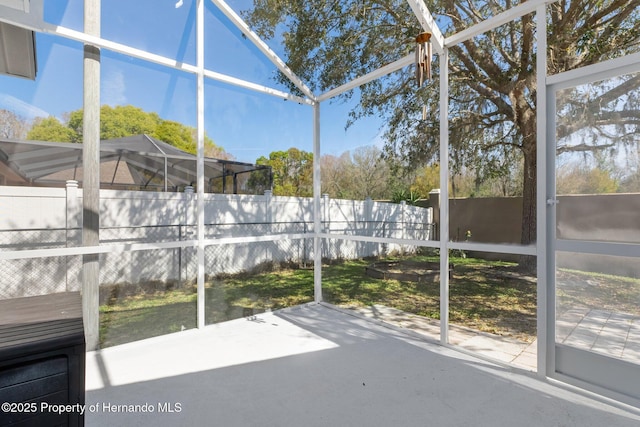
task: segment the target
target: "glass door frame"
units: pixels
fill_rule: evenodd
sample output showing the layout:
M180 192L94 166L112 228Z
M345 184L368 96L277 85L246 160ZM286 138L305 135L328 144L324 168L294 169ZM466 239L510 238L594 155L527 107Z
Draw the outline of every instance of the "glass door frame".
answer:
M542 355L545 359L546 376L625 402L636 404L640 399L640 366L630 362L570 346L556 342L556 257L557 251L602 255L632 257L640 258L640 244L557 239L556 230L556 213L558 201L556 191L556 93L560 90L632 73L640 72L640 53L547 77L546 82L546 159L544 167L546 180L545 203L537 208L545 211L546 252L545 256L547 289L546 294L546 335L545 340L546 354Z

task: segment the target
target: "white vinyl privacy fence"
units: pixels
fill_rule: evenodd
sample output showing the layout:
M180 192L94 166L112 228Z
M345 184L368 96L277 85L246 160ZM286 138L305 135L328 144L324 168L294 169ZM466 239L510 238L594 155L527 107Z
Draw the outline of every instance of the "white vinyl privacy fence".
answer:
M4 251L81 246L82 193L73 182L64 188L0 187L0 250ZM192 193L161 193L101 190L100 233L101 245L172 242L196 239L196 195ZM205 194L205 239L264 236L283 234L304 234L313 232L313 200L309 198L277 197L268 192L264 196ZM370 201L334 200L324 196L321 207L322 232L335 234L420 240L428 240L433 236L431 210L411 206ZM100 255L100 284L136 284L146 282L190 283L195 280L197 269L196 250L192 247L104 253ZM0 260L0 299L76 290L80 288L82 260L79 256ZM207 246L205 254L205 270L208 277L246 272L270 263L290 263L303 266L313 264L313 241L311 233L308 238L240 243ZM328 239L322 244L323 259L353 259L381 255L397 250L412 251L415 247L336 239Z

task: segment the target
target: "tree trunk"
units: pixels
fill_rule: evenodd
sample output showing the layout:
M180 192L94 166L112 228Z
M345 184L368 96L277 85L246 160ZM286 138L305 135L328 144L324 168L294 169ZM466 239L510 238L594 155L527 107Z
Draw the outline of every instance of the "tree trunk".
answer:
M521 245L530 245L536 243L537 219L537 200L536 196L537 180L537 171L536 140L535 135L524 138L526 139L523 143L524 167L522 209L521 236ZM536 256L522 255L520 258L519 267L524 272L531 273L535 273L536 269Z

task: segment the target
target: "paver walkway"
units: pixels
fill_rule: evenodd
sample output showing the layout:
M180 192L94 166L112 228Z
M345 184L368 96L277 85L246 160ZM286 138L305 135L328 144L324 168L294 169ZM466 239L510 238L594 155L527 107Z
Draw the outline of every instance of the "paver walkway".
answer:
M492 359L512 364L528 370L536 370L537 362L537 345L536 340L530 343L510 338L478 331L462 326L449 324L449 343ZM420 316L382 305L374 305L369 307L358 307L351 310L365 317L374 319L417 332L435 340L440 340L440 320L431 319Z
M640 317L628 314L585 308L573 308L561 314L556 323L556 341L571 346L596 352L640 364Z
M563 313L556 322L557 342L623 359L640 365L640 317L584 308L586 309L573 309ZM507 337L482 332L461 326L449 324L449 343L481 355L526 369L535 371L537 366L537 340L526 342ZM436 340L440 340L440 321L423 317L382 305L376 305L369 307L360 307L351 309L361 315L414 331Z

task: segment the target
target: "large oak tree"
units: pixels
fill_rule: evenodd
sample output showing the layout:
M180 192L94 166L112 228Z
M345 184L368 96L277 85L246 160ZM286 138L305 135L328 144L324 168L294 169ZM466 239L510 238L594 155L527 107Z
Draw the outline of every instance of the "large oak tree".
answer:
M517 153L523 160L523 211L521 243L527 245L536 240L536 81L535 16L530 14L465 42L450 49L450 134L452 170L470 165L487 169L507 152ZM312 2L301 0L254 0L254 8L242 14L253 29L265 39L281 38L287 64L317 93L339 86L413 52L415 36L422 31L406 0L332 0ZM640 50L640 0L560 0L547 7L549 74L555 74ZM403 167L411 169L438 159L438 68L436 57L434 83L417 90L413 70L409 67L342 95L342 99L359 96L357 105L350 113L349 121L375 114L383 119L387 155L400 159ZM617 123L624 125L629 135L637 134L639 111L637 102L629 102L623 115L605 102L620 98L623 92L636 94L629 99L636 100L640 77L631 76L614 81L589 100L590 109L581 108L585 101L578 96L559 117L559 136L564 142L560 150L596 150L610 146L611 140L592 138L588 145L570 137L587 128L592 135L598 133L599 124L615 113ZM518 4L509 0L432 0L426 2L446 37ZM281 74L277 79L295 89Z

